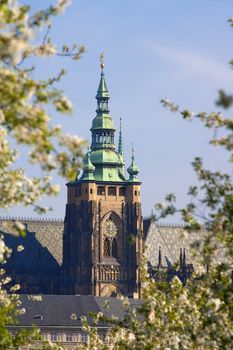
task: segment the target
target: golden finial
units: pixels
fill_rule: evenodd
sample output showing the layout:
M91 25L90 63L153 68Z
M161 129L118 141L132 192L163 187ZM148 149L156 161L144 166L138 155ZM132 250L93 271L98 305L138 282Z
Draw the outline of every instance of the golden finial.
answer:
M100 55L99 59L100 61L100 66L103 73L104 67L104 54L103 51Z

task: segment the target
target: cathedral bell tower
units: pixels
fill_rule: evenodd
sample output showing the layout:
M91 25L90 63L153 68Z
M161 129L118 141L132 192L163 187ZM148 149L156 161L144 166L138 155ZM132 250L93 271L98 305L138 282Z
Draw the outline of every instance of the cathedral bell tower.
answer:
M104 64L101 62L101 77L96 97L97 103L96 116L93 120L91 129L92 137L91 147L84 158L83 171L81 177L67 184L68 196L66 207L63 256L64 294L86 294L98 296L113 296L119 293L130 297L141 294L140 271L139 267L143 251L143 234L140 195L140 187L141 183L137 177L139 170L134 161L134 152L132 152L132 162L128 169L129 179L126 178L121 126L120 129L118 150L117 152L114 140L115 127L108 109L109 95L104 75Z

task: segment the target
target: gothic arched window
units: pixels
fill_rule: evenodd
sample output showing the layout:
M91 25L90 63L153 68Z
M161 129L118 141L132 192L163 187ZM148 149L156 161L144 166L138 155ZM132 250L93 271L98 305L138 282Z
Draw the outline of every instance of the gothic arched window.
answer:
M112 255L110 253L110 242L108 238L105 238L104 241L104 256L108 256Z
M118 252L117 241L115 237L112 241L111 249L112 247L111 251L112 249L112 256L116 258L117 258L118 254Z
M117 240L118 234L118 229L116 224L112 218L111 219L111 215L105 223L104 226L103 249L103 255L106 257L110 257L117 258L118 256L118 238Z

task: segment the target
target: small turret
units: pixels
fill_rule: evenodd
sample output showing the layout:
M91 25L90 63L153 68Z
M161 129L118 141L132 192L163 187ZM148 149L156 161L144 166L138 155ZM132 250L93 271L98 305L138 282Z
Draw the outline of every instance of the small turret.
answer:
M90 154L90 148L88 148L88 151L84 159L83 165L84 163L82 178L81 176L81 180L94 180L94 176L93 173L95 169L95 166L91 163Z
M137 176L140 170L136 164L135 165L134 158L134 148L132 148L132 158L131 156L132 161L130 166L127 170L130 176L129 181L132 182L138 182L140 181Z

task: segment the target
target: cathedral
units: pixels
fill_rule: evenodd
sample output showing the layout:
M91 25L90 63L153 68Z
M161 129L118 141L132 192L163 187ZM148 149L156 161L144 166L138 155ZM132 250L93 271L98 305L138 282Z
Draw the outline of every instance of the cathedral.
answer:
M27 233L26 237L13 237L8 230L7 223L15 218L0 218L0 229L4 234L6 245L12 248L12 255L3 266L12 278L12 284L19 283L21 287L20 293L33 294L68 294L72 295L115 296L119 294L134 298L141 298L141 285L140 266L143 254L147 255L149 276L158 280L163 276L170 281L176 274L183 283L190 277L194 268L194 261L190 261L190 243L198 238L196 232L185 236L183 227L178 225L157 225L152 218L143 219L140 199L141 183L138 177L139 169L135 162L134 149L132 155L131 163L127 169L125 164L121 126L117 147L114 122L109 113L109 95L104 73L104 64L101 62L101 75L96 97L97 102L96 117L92 120L91 131L91 146L88 150L83 162L83 172L72 181L67 184L67 201L64 221L54 220L40 220L32 218L16 218L26 225ZM17 247L24 245L24 250L20 252Z

